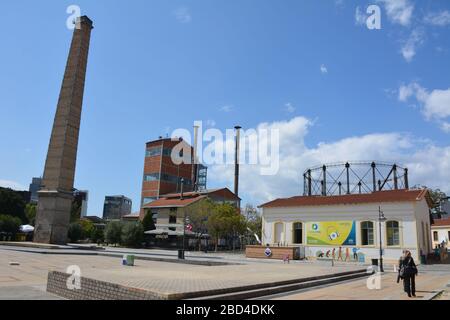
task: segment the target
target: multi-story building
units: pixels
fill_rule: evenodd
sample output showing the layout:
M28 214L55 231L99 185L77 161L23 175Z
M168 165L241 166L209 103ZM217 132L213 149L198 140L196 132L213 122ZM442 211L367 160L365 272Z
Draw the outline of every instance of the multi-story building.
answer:
M105 199L103 213L103 220L121 220L123 216L131 214L132 206L132 200L122 195L117 196L106 196Z
M32 178L32 182L29 186L29 191L31 195L30 200L31 203L37 203L38 201L38 192L40 191L42 183L42 178L37 177L33 177L35 178Z
M81 208L80 218L87 217L88 199L89 192L86 190L75 190L74 193L74 202L76 202Z
M193 148L181 139L162 138L146 143L146 150L142 188L141 209L140 214L142 219L144 215L144 206L158 199L163 195L181 192L181 185L184 180L183 191L187 192L195 190L206 190L207 170L205 166L192 164L193 161L186 161L180 164L174 163L171 156L174 148L184 143L184 150L190 149L190 160L193 156ZM180 149L180 157L185 156Z

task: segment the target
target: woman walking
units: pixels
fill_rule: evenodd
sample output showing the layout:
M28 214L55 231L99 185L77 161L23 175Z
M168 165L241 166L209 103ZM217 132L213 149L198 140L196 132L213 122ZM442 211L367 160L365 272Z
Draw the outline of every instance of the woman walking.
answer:
M416 290L415 287L415 278L418 273L418 270L410 251L406 251L405 254L404 259L400 261L399 269L400 271L400 275L403 280L404 284L404 291L407 293L409 297L415 297Z

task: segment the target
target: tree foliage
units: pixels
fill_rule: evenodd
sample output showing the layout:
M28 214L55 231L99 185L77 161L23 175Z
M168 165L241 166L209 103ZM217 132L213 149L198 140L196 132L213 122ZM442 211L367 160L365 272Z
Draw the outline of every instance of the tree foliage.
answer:
M0 188L0 214L7 215L19 218L21 221L21 223L26 223L27 219L25 215L25 202L23 198L19 194L19 193L13 190L4 188Z
M82 239L83 233L83 229L82 225L78 222L74 222L69 225L68 234L69 241L73 243L77 243L78 241Z
M142 226L143 224L144 231L148 231L155 230L156 228L153 218L153 214L149 211L144 217L143 221L142 222Z
M128 222L123 224L121 235L121 242L120 240L121 245L123 245L127 247L140 247L142 243L143 240L144 230L143 226L141 222Z
M21 224L21 220L17 217L16 217L9 215L0 215L0 232L2 232L14 235L19 232L19 229Z
M31 203L26 205L25 210L26 217L28 221L28 224L34 226L36 217L37 207L35 204L31 204Z
M119 221L112 221L107 224L105 231L105 241L110 244L116 245L121 243L121 242L123 223Z

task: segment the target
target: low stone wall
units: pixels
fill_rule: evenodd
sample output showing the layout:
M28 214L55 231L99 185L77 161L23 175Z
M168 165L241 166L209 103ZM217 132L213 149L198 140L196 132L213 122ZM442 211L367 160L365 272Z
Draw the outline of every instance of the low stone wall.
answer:
M167 297L146 290L131 288L116 284L96 280L82 277L80 278L81 289L74 289L72 290L67 287L67 281L71 276L70 274L54 271L50 271L48 275L47 288L47 292L51 293L70 300L166 300Z
M290 247L270 247L271 252L271 256L267 257L265 253L267 247L263 246L246 246L246 257L249 258L270 259L281 260L286 256L289 256L289 259L292 260L297 259L295 254L296 248Z

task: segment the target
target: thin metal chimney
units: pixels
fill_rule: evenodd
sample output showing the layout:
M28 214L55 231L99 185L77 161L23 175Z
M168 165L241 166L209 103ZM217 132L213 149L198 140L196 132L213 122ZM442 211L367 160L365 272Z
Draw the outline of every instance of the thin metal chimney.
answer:
M181 187L180 200L184 200L184 178L182 178L181 181Z
M198 160L197 154L198 152L198 135L199 127L198 125L194 125L194 140L193 147L192 166L192 178L194 189L194 191L198 191Z
M237 197L239 194L239 162L240 142L240 130L243 128L239 126L237 126L235 127L236 133L235 153L235 173L234 188L234 192Z

